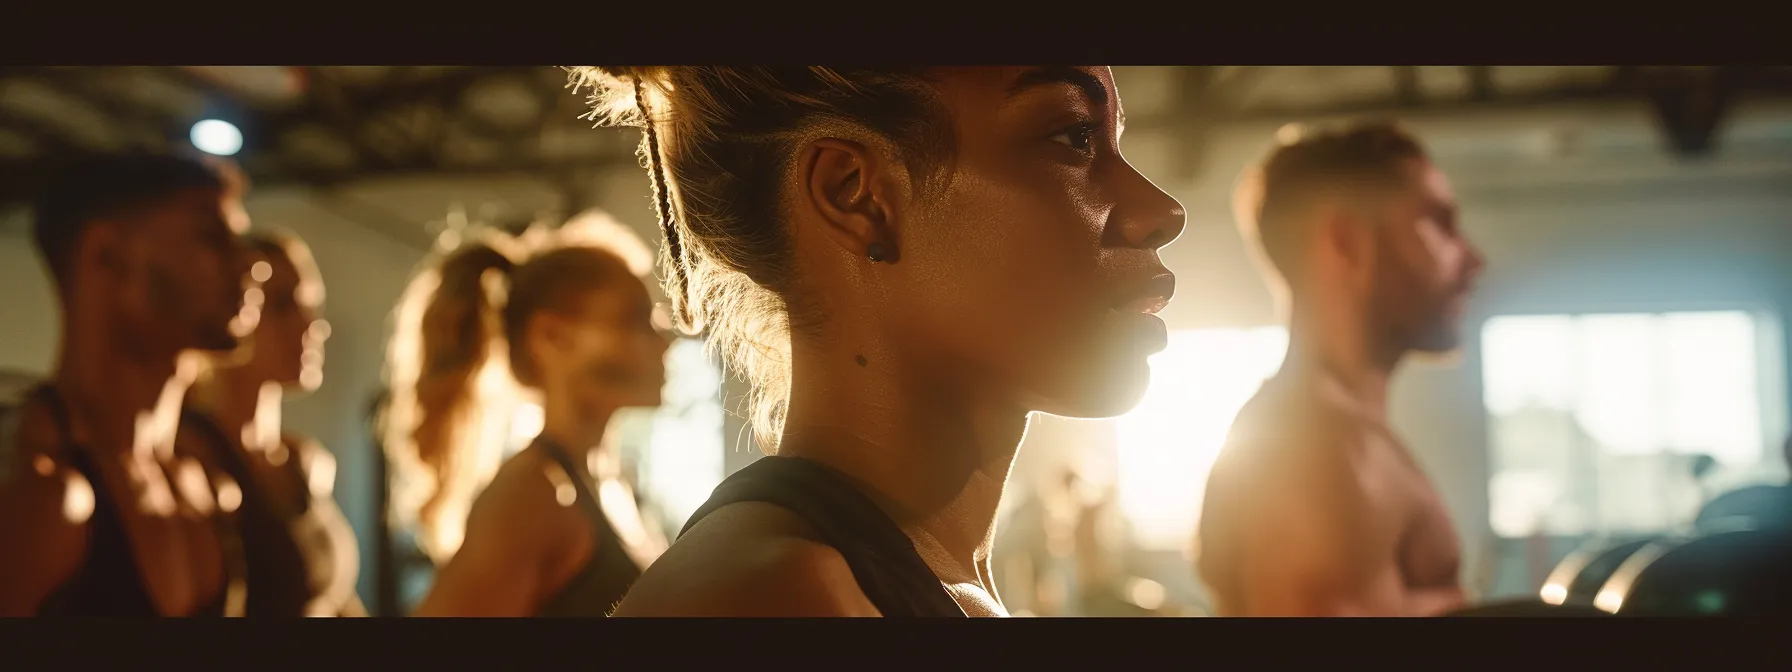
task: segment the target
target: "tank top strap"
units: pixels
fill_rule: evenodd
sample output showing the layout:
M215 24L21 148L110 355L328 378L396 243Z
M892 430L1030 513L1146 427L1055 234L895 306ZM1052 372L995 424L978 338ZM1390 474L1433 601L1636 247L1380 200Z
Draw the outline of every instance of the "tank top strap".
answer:
M865 596L887 617L965 617L964 613L914 547L906 533L850 480L819 463L802 458L773 456L760 459L724 480L681 530L681 536L708 515L728 505L744 502L761 502L783 507L814 525L826 543L842 554Z
M590 520L601 543L612 543L614 535L600 504L590 484L590 470L574 460L569 452L557 443L545 437L538 437L533 444L556 463L571 482L576 491L578 504L581 510Z

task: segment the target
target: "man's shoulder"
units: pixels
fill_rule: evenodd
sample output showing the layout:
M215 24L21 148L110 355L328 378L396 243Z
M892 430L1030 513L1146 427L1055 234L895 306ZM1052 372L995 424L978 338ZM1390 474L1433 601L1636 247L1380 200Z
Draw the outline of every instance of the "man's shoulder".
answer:
M1302 450L1333 447L1360 443L1375 430L1371 423L1316 387L1289 380L1272 380L1264 385L1241 409L1228 432L1227 443L1229 448L1251 446L1278 447L1285 450Z
M1284 380L1268 383L1240 410L1211 473L1207 489L1216 504L1246 505L1264 496L1292 505L1295 500L1330 501L1355 499L1364 486L1358 469L1364 449L1373 442L1378 430L1369 422L1315 388Z

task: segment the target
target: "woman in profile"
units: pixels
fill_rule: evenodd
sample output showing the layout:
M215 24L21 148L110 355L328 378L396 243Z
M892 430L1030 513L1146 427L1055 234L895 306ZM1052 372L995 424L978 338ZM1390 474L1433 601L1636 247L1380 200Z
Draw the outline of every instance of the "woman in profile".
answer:
M989 553L998 504L1031 412L1098 418L1125 412L1142 397L1150 375L1146 357L1166 346L1166 326L1154 316L1174 290L1157 250L1178 236L1185 220L1181 206L1120 157L1121 103L1106 67L891 68L649 66L576 68L575 83L591 87L598 121L644 127L643 144L666 239L667 289L681 328L699 331L754 385L760 444L774 453L726 479L619 607L617 615L728 616L998 616L1007 614L992 584Z
M442 565L414 616L605 616L666 543L637 510L615 451L605 448L605 430L617 410L660 405L668 340L654 321L654 306L642 277L651 270L652 256L634 234L602 214L589 213L556 230L534 229L517 238L487 231L453 247L415 279L400 304L391 364L393 402L387 418L395 467L406 472L409 489L398 493L401 518L416 522L422 547ZM492 472L519 399L539 401L543 422L538 437ZM465 502L491 476L469 508Z
M322 383L323 345L329 334L329 324L320 318L325 286L308 247L296 237L277 234L247 234L243 240L250 256L253 287L245 296L252 329L234 352L203 358L183 411L178 445L192 452L222 486L221 505L234 510L248 569L245 616L366 616L355 590L359 561L354 532L332 499L336 465L332 455L313 439L286 432L282 426L282 401L287 391L312 392Z

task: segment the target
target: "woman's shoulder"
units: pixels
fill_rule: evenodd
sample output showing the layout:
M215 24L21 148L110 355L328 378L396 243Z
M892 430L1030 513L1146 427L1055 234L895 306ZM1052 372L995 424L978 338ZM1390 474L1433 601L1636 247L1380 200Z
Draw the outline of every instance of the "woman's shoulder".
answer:
M696 523L650 567L616 611L620 616L875 616L879 614L860 589L843 554L823 541L814 527L792 511L764 502L742 502L720 507Z
M468 516L469 535L475 526L507 535L524 535L541 536L538 532L554 539L564 539L589 528L580 513L578 499L585 491L576 487L558 463L533 451L522 451L508 458L474 498Z

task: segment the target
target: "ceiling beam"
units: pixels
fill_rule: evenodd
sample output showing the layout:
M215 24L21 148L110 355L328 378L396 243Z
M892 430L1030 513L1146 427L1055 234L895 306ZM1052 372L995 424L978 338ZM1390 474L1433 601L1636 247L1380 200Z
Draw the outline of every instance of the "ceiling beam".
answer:
M32 117L20 114L0 105L0 126L14 131L29 138L37 147L40 153L64 154L69 153L85 153L93 150L67 131Z
M332 94L328 100L315 100L311 98L293 108L269 114L269 126L281 127L296 122L311 122L322 116L344 113L366 114L390 109L408 103L440 104L454 100L470 86L495 74L515 71L515 67L477 66L448 71L425 78L410 79L389 77L386 85L361 91L354 91L343 85L340 79L329 75L327 68L307 67L307 76L317 85L320 79L330 81Z
M1478 102L1486 102L1494 100L1498 95L1497 88L1493 74L1493 66L1480 65L1465 66L1468 74L1470 98Z
M1677 154L1686 158L1699 158L1707 156L1715 149L1716 132L1734 101L1737 93L1752 73L1748 68L1720 67L1711 69L1681 72L1645 83L1650 99Z
M1189 180L1198 177L1202 168L1208 140L1208 129L1235 114L1244 103L1249 93L1271 70L1262 66L1187 66L1176 83L1177 99L1170 112L1159 117L1177 119L1177 149L1172 168L1175 180ZM1129 118L1128 124L1136 127L1137 123Z
M1193 132L1219 124L1262 122L1293 122L1315 119L1379 116L1421 113L1481 112L1507 110L1520 111L1528 108L1566 104L1628 100L1645 103L1648 99L1642 92L1621 91L1602 85L1570 87L1534 93L1502 95L1488 100L1430 100L1414 106L1403 106L1397 97L1382 100L1336 105L1273 107L1232 110L1226 113L1194 118L1172 113L1128 119L1129 127L1141 129L1166 129L1178 132ZM1792 90L1740 83L1732 91L1733 95L1785 99L1792 99Z
M493 77L515 77L523 68L478 65L416 78L411 71L390 71L381 86L358 91L346 85L327 68L309 67L304 71L313 89L306 101L285 110L269 113L262 123L269 134L276 135L303 124L322 124L345 136L358 151L359 158L374 164L377 170L396 170L424 155L439 163L447 125L457 120L484 139L519 142L528 138L527 129L514 132L492 126L460 111L462 99L470 88ZM392 135L404 138L408 146L389 150L368 146L363 137L369 124L395 124ZM442 110L443 116L430 129L392 119L390 114L416 105ZM541 77L521 77L533 90L546 88L538 86ZM538 111L538 119L545 119L549 108ZM545 91L535 91L545 101ZM522 156L512 156L513 160L528 160Z
M1421 88L1421 74L1418 66L1405 65L1392 67L1396 90L1396 99L1402 106L1416 106L1424 103L1424 98Z
M601 172L638 164L631 155L614 156L552 161L534 160L464 166L400 165L384 168L336 172L300 170L285 164L252 176L254 187L299 186L331 188L369 180L440 177L445 178L513 177L517 175L532 175L548 181L557 181L562 174ZM29 200L37 188L44 164L37 161L0 160L0 206Z
M84 78L46 76L35 78L38 82L60 94L97 108L118 125L127 127L125 142L139 150L153 151L166 148L170 135L174 130L165 118L141 107L124 103L115 97L95 89L92 83ZM161 142L147 145L140 139L145 135L161 138Z

